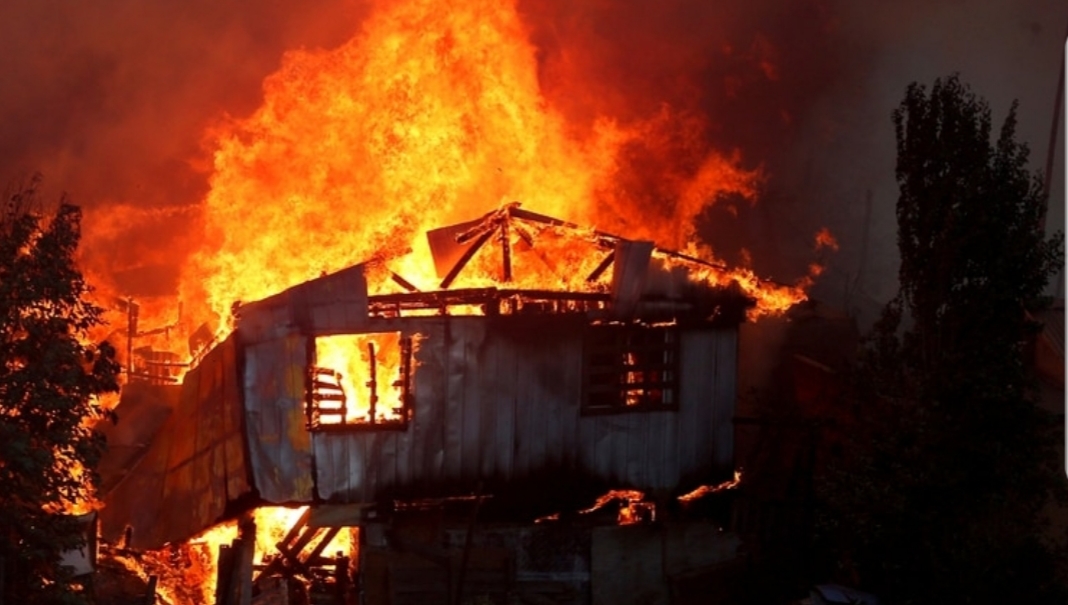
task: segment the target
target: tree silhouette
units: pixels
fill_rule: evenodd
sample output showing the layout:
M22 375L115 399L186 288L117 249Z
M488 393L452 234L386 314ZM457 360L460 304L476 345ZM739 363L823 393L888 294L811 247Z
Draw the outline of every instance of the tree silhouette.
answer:
M40 215L36 195L39 178L35 178L6 198L0 219L0 511L0 600L7 603L78 602L79 595L72 592L67 571L59 565L60 552L82 545L83 538L78 521L69 512L92 493L96 480L94 469L105 447L103 437L91 428L92 421L107 415L97 404L97 396L117 390L118 367L112 347L106 343L94 345L87 341L88 330L101 323L101 310L88 301L89 288L73 261L80 235L80 209L63 201L47 224Z
M1027 170L1028 149L1015 141L1015 103L993 142L989 107L955 76L937 80L931 89L912 83L893 117L897 138L899 293L873 331L852 378L848 398L856 417L844 450L821 482L821 536L848 578L896 603L943 603L1065 602L1063 579L1058 576L1064 550L1046 535L1041 511L1058 493L1064 474L1054 448L1051 416L1038 407L1037 391L1027 363L1025 341L1038 330L1025 313L1040 304L1043 289L1063 257L1061 238L1046 239L1041 227L1045 201L1041 178Z

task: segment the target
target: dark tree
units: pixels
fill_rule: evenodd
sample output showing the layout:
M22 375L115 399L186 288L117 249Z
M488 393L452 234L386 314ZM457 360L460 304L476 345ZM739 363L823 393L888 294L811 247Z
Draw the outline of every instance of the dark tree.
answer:
M1045 203L1041 178L1027 171L1028 149L1014 140L1015 104L993 141L990 109L954 76L936 81L931 90L913 83L893 117L897 138L898 240L901 259L899 295L886 309L856 367L848 397L855 417L844 451L821 482L821 535L847 581L858 583L895 603L945 603L1066 602L1062 573L1063 537L1049 536L1042 510L1060 497L1063 474L1051 415L1041 410L1024 343L1037 332L1026 311L1040 305L1043 290L1064 256L1061 238L1046 240L1041 227Z
M113 350L107 343L92 345L87 333L101 322L101 310L86 299L90 291L73 258L80 238L80 210L64 201L47 223L36 212L36 180L5 198L0 219L0 512L0 601L7 603L51 603L78 602L79 597L69 586L67 570L59 565L60 553L83 544L81 529L71 511L93 493L96 477L94 470L104 448L104 438L90 426L105 414L96 402L99 395L117 390L118 367Z

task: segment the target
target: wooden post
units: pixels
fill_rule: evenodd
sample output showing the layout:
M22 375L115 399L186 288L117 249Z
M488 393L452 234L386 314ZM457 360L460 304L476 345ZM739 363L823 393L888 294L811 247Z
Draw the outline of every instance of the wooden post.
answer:
M158 581L158 576L154 575L150 575L145 596L143 601L144 605L154 605L156 601L156 592Z
M335 558L335 568L334 572L335 586L335 600L338 605L344 605L345 601L345 597L348 587L348 577L349 560L342 551L338 551Z
M377 387L377 369L375 351L375 344L373 341L368 343L370 375L370 380L365 384L370 388L369 407L369 422L373 425L376 421L376 409L378 400Z
M256 527L253 519L250 514L239 522L239 536L233 543L233 562L227 594L225 605L251 605L252 587L253 560L255 549Z
M512 273L511 250L510 233L508 219L506 215L501 221L499 238L502 251L502 281L507 283L512 281Z
M220 545L218 554L216 574L215 605L228 605L227 600L229 593L230 581L233 575L233 564L234 560L232 547L229 545Z

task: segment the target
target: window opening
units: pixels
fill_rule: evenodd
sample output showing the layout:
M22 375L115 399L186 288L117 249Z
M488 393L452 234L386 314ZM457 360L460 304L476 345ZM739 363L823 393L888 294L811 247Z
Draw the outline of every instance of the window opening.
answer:
M587 333L584 361L584 382L585 390L582 411L586 413L606 413L635 411L674 410L678 408L678 332L676 326L661 326L611 324L590 326Z
M310 367L307 409L307 425L310 430L322 430L360 428L406 428L411 410L412 337L401 337L399 331L369 334L324 336L315 338L313 361Z

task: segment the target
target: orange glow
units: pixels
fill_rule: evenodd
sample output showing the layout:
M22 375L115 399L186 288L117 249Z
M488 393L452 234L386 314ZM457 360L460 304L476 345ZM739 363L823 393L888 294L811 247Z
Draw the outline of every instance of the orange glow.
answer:
M684 503L693 501L711 493L715 493L736 488L741 483L742 473L740 469L735 471L732 479L713 486L700 486L694 490L688 493L678 497L679 501Z
M209 136L215 149L211 189L204 201L205 245L184 268L180 289L194 327L206 321L226 331L233 302L257 300L309 279L373 258L423 290L436 289L440 276L435 275L423 233L429 229L472 219L501 204L519 199L526 209L578 223L622 231L630 238L652 240L665 247L680 248L696 240L693 219L725 192L754 200L762 175L740 167L738 154L708 152L685 173L661 176L671 201L634 200L621 185L621 171L641 170L623 161L628 144L661 146L670 158L672 132L702 132L704 125L674 114L668 107L647 119L621 123L610 116L602 116L579 134L547 100L539 89L537 56L513 1L473 0L445 5L425 0L380 3L356 37L335 50L287 52L280 70L264 82L264 104L252 115L220 125ZM516 270L516 287L563 288L598 262L587 254L579 262L564 240L550 244L552 228L538 232L541 257ZM711 281L725 284L736 278L746 292L764 299L753 314L777 313L804 297L802 289L769 285L743 270L718 272ZM489 253L479 253L457 288L500 279ZM399 290L388 280L373 281L372 294ZM521 236L505 235L521 249Z
M238 526L236 521L230 521L218 525L198 535L181 547L189 551L187 555L190 561L181 574L161 575L160 593L177 594L183 593L186 587L197 586L200 593L198 602L205 605L213 603L217 577L217 564L220 547L231 544L238 536ZM253 512L256 528L256 543L252 565L257 566L278 555L276 547L308 507L289 508L283 507L259 507ZM352 557L352 546L346 532L341 532L327 545L323 552L331 555L339 551ZM306 546L302 552L306 553L315 548L319 541L317 537ZM168 560L165 551L161 551L159 559Z
M644 498L643 492L635 490L611 490L598 498L594 504L590 508L579 511L580 514L587 514L595 511L603 507L614 500L621 500L625 502L638 501Z
M337 373L324 376L324 383L336 377L343 400L325 400L318 403L320 423L327 424L365 422L370 421L371 397L375 397L375 422L401 420L402 401L400 388L402 347L399 333L374 333L368 334L319 337L315 339L316 367ZM372 350L374 354L373 365L371 357ZM321 388L316 394L326 390Z
M839 251L839 246L836 239L827 228L823 228L816 234L816 249L819 250L823 248L828 248L834 251Z

